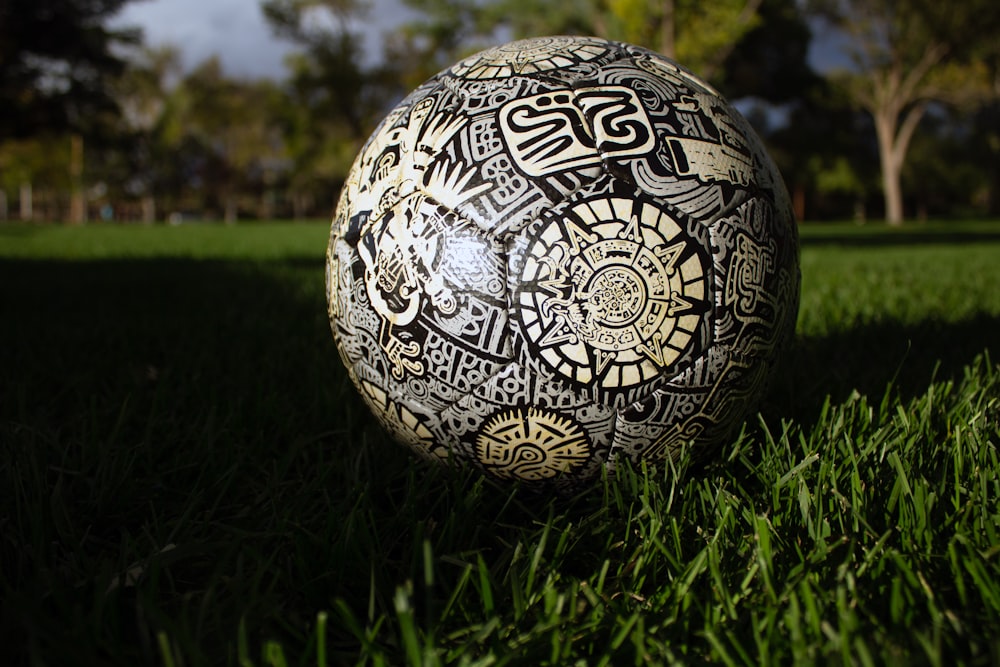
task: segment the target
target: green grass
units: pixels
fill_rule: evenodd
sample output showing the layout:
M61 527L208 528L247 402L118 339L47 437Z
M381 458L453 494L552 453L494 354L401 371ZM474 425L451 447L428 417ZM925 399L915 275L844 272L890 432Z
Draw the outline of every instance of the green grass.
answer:
M968 224L892 230L844 225L803 228L803 294L798 338L759 416L708 465L630 471L570 500L536 495L418 462L383 436L344 376L326 323L322 265L326 225L161 228L0 227L0 663L47 665L613 664L997 664L1000 660L1000 372L1000 224Z
M0 225L0 257L24 259L105 260L168 258L259 261L301 258L314 259L324 253L329 233L329 223L292 223L254 222L237 225L205 224L190 224L178 226L148 225L107 225L85 226L53 225Z

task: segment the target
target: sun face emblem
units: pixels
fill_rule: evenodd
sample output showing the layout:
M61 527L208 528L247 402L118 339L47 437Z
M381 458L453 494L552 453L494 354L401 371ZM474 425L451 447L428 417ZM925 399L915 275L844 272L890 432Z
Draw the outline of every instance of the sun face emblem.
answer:
M520 313L526 336L553 370L568 379L610 391L632 387L658 376L701 348L701 331L709 308L707 270L711 264L666 213L649 202L637 208L633 200L606 198L577 204L566 215L552 221L540 231L529 249L521 276Z
M531 480L540 480L571 472L585 464L590 457L590 445L581 427L570 418L536 408L512 408L497 413L487 422L476 440L476 454L480 463L498 477Z

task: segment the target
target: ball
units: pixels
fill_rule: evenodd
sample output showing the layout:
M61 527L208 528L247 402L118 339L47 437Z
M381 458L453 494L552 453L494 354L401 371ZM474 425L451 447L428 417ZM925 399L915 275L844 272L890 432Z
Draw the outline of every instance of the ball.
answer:
M756 407L796 320L800 279L796 225L781 177L749 125L714 89L671 60L638 46L594 38L554 37L516 41L466 58L421 85L386 116L361 150L339 196L327 254L327 298L333 333L348 375L389 434L429 459L472 464L494 478L573 489L628 461L664 462L668 457L707 455L728 439Z

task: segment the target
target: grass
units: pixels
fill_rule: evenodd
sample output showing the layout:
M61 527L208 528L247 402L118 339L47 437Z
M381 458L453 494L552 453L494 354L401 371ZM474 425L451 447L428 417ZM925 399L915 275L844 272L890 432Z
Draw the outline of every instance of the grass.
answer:
M157 228L0 227L0 663L41 665L637 664L700 663L998 664L1000 658L1000 368L996 360L1000 315L1000 224L914 227L901 233L875 227L803 227L803 295L798 340L758 417L707 466L632 470L575 498L552 498L485 481L475 474L428 467L385 439L342 373L326 320L322 264L325 224Z

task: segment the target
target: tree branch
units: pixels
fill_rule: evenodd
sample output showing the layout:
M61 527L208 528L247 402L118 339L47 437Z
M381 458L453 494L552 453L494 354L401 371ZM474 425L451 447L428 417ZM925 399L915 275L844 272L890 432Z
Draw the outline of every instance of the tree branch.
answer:
M926 77L932 68L942 61L948 51L947 45L939 42L924 51L920 58L905 76L899 86L898 97L905 103L916 99L922 96L917 92L920 84Z
M915 104L905 113L897 131L893 144L892 157L897 166L901 166L908 148L908 145L913 135L929 104L929 100L920 100Z

